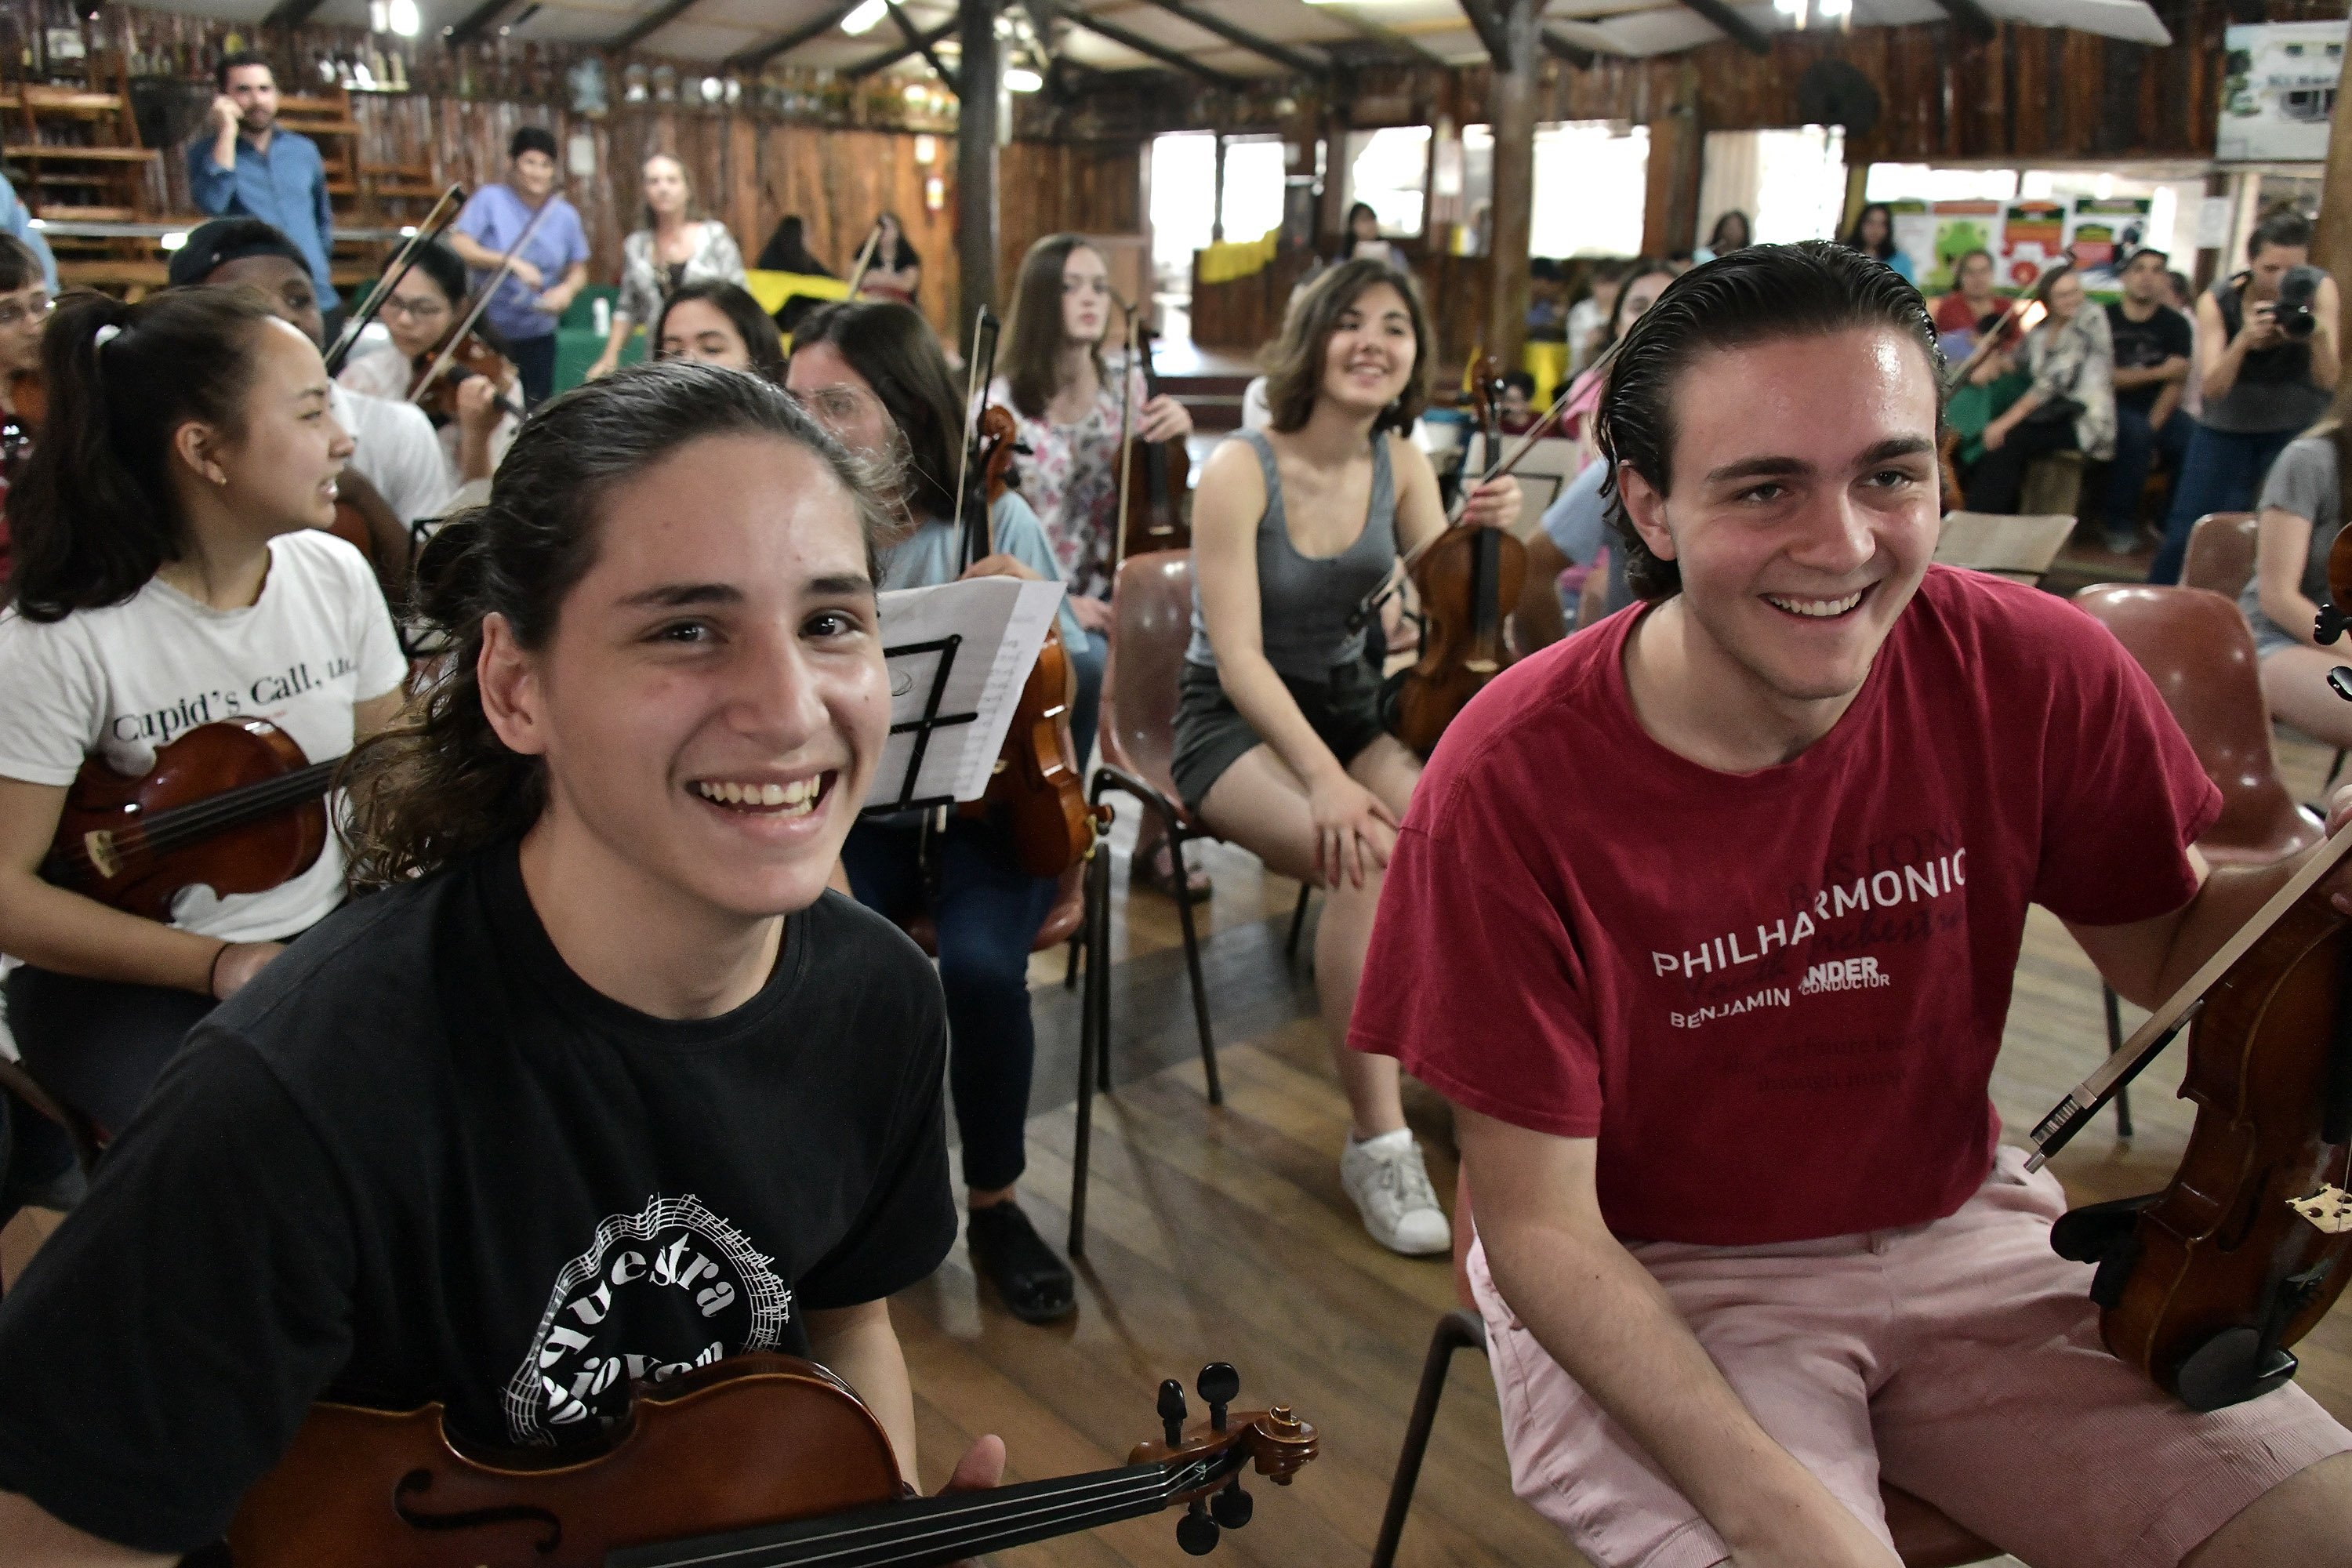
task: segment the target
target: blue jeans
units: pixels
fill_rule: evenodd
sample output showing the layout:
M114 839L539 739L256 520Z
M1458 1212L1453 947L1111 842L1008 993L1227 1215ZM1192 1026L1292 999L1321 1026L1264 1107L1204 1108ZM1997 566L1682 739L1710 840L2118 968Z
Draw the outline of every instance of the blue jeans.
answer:
M2177 480L2164 541L2150 570L2149 583L2172 585L2179 581L2190 531L2197 519L2211 512L2252 510L2268 470L2280 451L2300 433L2294 429L2251 434L2218 431L2199 423L2192 433Z
M2111 534L2136 533L2140 499L2154 462L2160 457L2174 476L2176 494L2180 488L2186 455L2195 428L2195 421L2177 407L2160 427L2151 426L2147 411L2118 403L2115 451L2110 464L2105 509L2105 525Z
M925 888L919 827L861 822L851 830L841 857L858 901L898 921L927 911L936 926L940 973L950 1028L950 1089L961 1134L964 1179L970 1188L988 1192L1013 1184L1025 1168L1025 1124L1035 1046L1026 979L1032 943L1053 903L1056 881L1023 873L1013 863L1003 834L977 820L951 816L946 833L935 842L940 879L935 891Z

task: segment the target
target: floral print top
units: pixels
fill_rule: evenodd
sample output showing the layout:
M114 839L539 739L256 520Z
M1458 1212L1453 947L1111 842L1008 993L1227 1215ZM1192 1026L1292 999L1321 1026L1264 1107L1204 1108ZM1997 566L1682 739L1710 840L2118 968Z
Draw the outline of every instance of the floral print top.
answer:
M1083 417L1074 424L1054 424L1044 415L1034 418L1022 415L1013 402L1008 378L999 376L990 384L988 399L1013 413L1024 453L1015 457L1017 489L1041 520L1064 578L1073 594L1106 600L1110 593L1118 497L1118 453L1121 431L1121 396L1116 365ZM1139 415L1147 398L1140 372L1133 372L1134 407Z

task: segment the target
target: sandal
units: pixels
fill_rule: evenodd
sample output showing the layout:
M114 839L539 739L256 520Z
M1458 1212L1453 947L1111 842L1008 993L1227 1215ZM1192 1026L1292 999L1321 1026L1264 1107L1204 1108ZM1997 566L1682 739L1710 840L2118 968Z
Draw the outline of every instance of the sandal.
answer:
M1129 863L1130 884L1147 887L1173 900L1180 896L1173 868L1175 859L1165 839L1149 855L1131 853ZM1181 895L1188 903L1198 904L1208 901L1213 894L1213 879L1204 868L1190 866Z

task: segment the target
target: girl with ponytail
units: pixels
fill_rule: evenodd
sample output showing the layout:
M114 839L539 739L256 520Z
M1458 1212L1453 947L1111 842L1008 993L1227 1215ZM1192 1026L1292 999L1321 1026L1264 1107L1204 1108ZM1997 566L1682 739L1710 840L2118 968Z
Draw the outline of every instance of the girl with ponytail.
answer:
M331 838L311 867L268 892L220 897L192 888L162 922L122 911L39 877L70 786L87 763L134 776L152 768L157 751L203 724L261 719L287 733L311 762L333 760L393 715L405 668L382 594L359 553L325 531L352 442L328 412L329 384L317 349L254 293L209 289L164 291L136 306L89 294L70 298L55 311L41 347L48 422L7 498L16 555L0 624L0 950L25 962L5 982L8 1022L29 1071L110 1134L120 1132L186 1032L347 897L343 857Z
M449 521L419 562L417 608L438 662L401 721L363 743L349 766L356 866L383 889L337 912L197 1030L90 1191L0 1312L0 1533L12 1568L113 1561L104 1544L179 1554L209 1542L321 1397L396 1410L438 1402L453 1435L473 1448L593 1447L626 1414L633 1390L749 1351L809 1356L854 1386L888 1433L903 1475L919 1473L912 1392L885 1299L932 1273L957 1237L944 1135L946 1023L938 979L910 941L827 884L888 738L889 703L875 584L875 546L887 524L875 481L777 385L724 367L676 360L625 369L541 405L524 424L482 507ZM1003 1448L983 1437L954 1474L964 1486L992 1483Z

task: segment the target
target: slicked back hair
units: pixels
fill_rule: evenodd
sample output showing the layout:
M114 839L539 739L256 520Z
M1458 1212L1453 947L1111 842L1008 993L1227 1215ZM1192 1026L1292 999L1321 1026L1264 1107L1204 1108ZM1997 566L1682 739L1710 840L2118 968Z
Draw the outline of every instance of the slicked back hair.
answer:
M1888 331L1917 345L1932 375L1941 425L1943 359L1931 319L1916 289L1878 260L1831 241L1748 247L1680 276L1626 331L1611 364L1595 419L1595 437L1608 469L1609 521L1626 557L1628 584L1639 598L1654 601L1670 597L1682 587L1677 565L1653 553L1632 524L1617 484L1621 464L1635 469L1662 497L1670 491L1675 432L1673 402L1682 373L1702 353L1784 339L1831 335L1858 329Z

